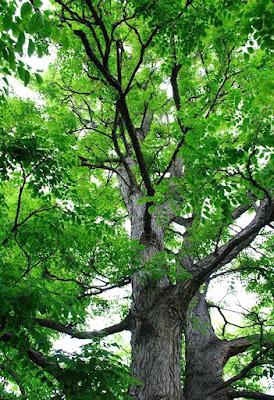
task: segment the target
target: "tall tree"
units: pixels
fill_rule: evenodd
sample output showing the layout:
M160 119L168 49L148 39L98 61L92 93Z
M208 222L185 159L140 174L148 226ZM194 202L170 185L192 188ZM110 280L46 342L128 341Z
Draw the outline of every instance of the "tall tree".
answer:
M2 341L8 347L6 375L19 386L22 396L28 396L21 387L24 363L29 359L43 370L55 391L42 387L46 396L65 394L69 398L126 398L125 389L129 383L123 365L110 353L100 347L95 339L125 330L131 331L131 380L129 394L134 400L192 400L196 399L225 400L241 397L263 399L274 398L261 393L249 375L271 371L273 339L269 333L271 314L262 321L260 314L271 306L265 300L271 291L271 272L269 230L273 229L274 207L271 177L273 166L270 156L273 139L270 135L271 107L268 91L271 83L271 3L267 1L180 1L102 1L66 2L54 0L52 12L40 17L48 28L48 36L59 41L58 59L51 67L41 88L45 104L41 113L34 105L13 101L6 105L2 125L2 157L3 195L9 210L2 232L4 284L3 297L5 306L1 315ZM262 303L253 311L254 323L245 326L245 336L219 337L212 327L209 309L216 306L227 326L228 322L221 306L206 301L206 292L211 280L231 274L241 275L262 298ZM75 326L84 322L99 307L106 304L97 298L105 291L130 284L132 288L131 302L122 322L101 331L84 332ZM77 356L51 355L49 342L52 332L60 332L74 337L93 340L87 351ZM240 372L232 361L229 369L236 374L225 381L224 368L229 359L243 354L241 361L246 363ZM24 356L15 377L10 371L20 354ZM97 372L91 373L96 357L106 361ZM238 219L248 213L250 222L237 227ZM263 254L258 258L250 253L250 246ZM18 316L18 307L25 303L23 318ZM125 229L125 220L130 221L130 236ZM110 378L110 373L118 377L117 383ZM14 278L19 285L12 288ZM249 281L256 276L256 284ZM56 25L61 29L56 36Z

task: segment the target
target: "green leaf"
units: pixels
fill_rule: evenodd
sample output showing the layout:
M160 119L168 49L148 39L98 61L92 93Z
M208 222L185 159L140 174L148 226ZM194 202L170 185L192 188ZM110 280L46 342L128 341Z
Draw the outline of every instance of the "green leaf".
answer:
M38 12L36 12L31 18L28 25L28 32L32 34L37 33L41 28L42 30L43 24L43 20L40 13Z
M4 30L9 31L7 30L11 29L13 24L12 19L10 15L4 15L3 20L3 26Z
M31 57L35 50L35 44L32 39L29 39L28 48L28 56Z
M44 25L41 31L40 32L41 37L50 37L51 35L52 28L51 27L49 23L48 23L44 24Z
M25 70L24 73L24 85L27 86L30 80L30 74L28 70Z
M24 71L25 71L23 67L21 66L19 66L17 70L18 72L18 74L21 80L24 81L25 74Z
M60 41L64 48L64 49L68 49L70 45L70 39L68 34L66 30L63 30L61 34Z
M12 49L8 49L8 61L10 65L10 66L13 70L15 67L15 62L16 60L14 51Z
M25 42L25 34L22 32L20 32L19 35L17 42L15 46L15 48L18 53L22 53L23 49L23 46Z
M21 6L20 13L22 20L25 20L26 19L31 15L32 11L32 5L28 2L26 2Z
M43 79L40 74L36 73L35 72L35 77L37 81L38 84L42 84L43 83Z

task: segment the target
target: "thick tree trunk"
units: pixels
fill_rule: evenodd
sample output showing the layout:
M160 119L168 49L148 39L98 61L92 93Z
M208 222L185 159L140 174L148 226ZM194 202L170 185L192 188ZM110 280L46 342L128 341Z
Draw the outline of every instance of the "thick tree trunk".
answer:
M180 373L181 341L182 331L182 325L177 313L172 311L165 302L160 302L149 309L145 312L136 316L132 329L132 337L131 341L132 351L132 372L134 377L138 379L141 383L140 385L134 385L129 392L134 400L182 400L182 395ZM150 298L147 302L150 303Z
M165 274L166 271L162 271L163 275L160 279L154 279L149 272L140 271L132 278L132 300L131 313L133 321L131 327L131 334L132 360L131 369L133 376L141 383L131 386L130 393L134 400L182 400L182 394L180 374L181 342L183 326L180 317L175 308L171 307L170 296L171 283L169 279ZM152 222L153 231L150 237L145 237L145 248L142 254L142 259L144 263L151 260L154 254L158 253L162 250L163 232L158 226L155 219L153 217ZM134 234L142 240L142 234L133 229Z
M177 312L178 307L173 306L170 300L171 284L167 276L165 276L166 271L158 271L164 275L159 279L154 279L146 268L140 270L132 277L131 332L131 341L132 353L131 374L141 383L133 385L130 389L130 395L135 400L183 400L180 369L181 355L181 343L183 327L181 315ZM155 254L163 251L164 230L159 224L155 215L151 215L150 232L147 232L145 221L147 217L146 205L139 202L144 195L138 186L130 181L128 172L121 166L120 175L123 179L120 180L120 187L131 221L131 237L144 245L144 249L140 255L141 265L151 260ZM164 213L170 221L171 218L168 206ZM130 167L134 166L134 162L128 157L126 161Z
M186 350L186 374L184 390L186 400L227 400L230 398L226 390L214 392L214 389L223 383L223 368L226 361L227 354L223 342L216 336L212 326L204 294L197 293L190 304L187 314L185 326Z

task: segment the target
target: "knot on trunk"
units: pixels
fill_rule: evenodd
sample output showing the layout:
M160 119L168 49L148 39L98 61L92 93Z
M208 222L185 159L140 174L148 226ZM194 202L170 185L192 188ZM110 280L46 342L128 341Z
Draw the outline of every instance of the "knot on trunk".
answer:
M149 230L148 232L146 231L143 232L140 239L140 243L146 245L146 246L150 246L160 251L162 250L162 243L160 239L159 239L157 235L153 230Z
M143 342L144 340L148 341L152 338L158 335L155 329L151 323L146 319L142 319L142 321L138 328L138 332L136 340L136 344Z

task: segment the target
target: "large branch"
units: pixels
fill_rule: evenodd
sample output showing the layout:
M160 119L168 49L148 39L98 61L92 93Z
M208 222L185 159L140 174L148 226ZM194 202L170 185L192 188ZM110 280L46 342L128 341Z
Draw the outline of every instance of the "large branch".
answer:
M176 223L184 227L189 227L193 221L193 218L189 217L187 218L179 216L177 216L171 221Z
M211 273L232 261L243 249L247 248L256 237L261 229L273 221L274 217L274 200L270 201L267 197L261 203L257 209L255 216L249 225L248 225L238 233L225 244L216 249L214 253L206 257L196 265L198 271L197 276L199 282L204 282L209 277Z
M267 354L268 350L272 347L268 347L263 352L262 350L253 358L251 362L246 365L240 372L224 382L212 389L208 394L210 394L218 392L234 384L234 383L247 377L250 371L255 367L264 363L264 361L262 358L263 355Z
M48 358L45 356L39 351L37 351L32 348L28 350L28 355L32 362L34 363L41 368L49 373L53 376L58 380L60 380L60 378L64 372L57 362L53 361L53 360Z
M122 95L118 103L120 113L122 117L124 123L126 127L131 140L131 141L136 157L140 170L141 175L143 179L147 192L148 196L154 196L154 190L149 174L147 167L141 148L139 141L137 137L136 130L131 120L128 108L126 102L125 97Z
M175 162L180 150L185 142L186 135L190 128L183 125L179 113L181 109L180 95L178 83L178 75L183 64L179 64L175 63L172 68L171 77L171 83L174 101L178 114L176 118L177 121L179 126L182 133L182 136L176 147L166 168L160 177L157 182L157 185L160 184L170 170L172 166Z
M180 95L179 91L178 82L178 75L182 67L182 64L174 64L172 68L171 75L171 84L173 93L173 97L174 101L177 111L180 111L181 107Z
M251 204L247 203L247 204L242 205L236 208L232 213L232 215L231 215L233 220L236 220L237 219L247 211L251 208Z
M254 335L233 339L227 342L225 346L227 351L227 357L229 358L235 356L244 352L253 345L255 344L259 344L261 341L261 345L265 345L269 348L274 346L274 338L269 338L266 334L266 337L262 337L259 333L258 335Z
M125 319L118 323L114 325L108 327L101 330L87 331L79 331L68 325L61 324L57 322L48 319L36 318L35 321L38 325L63 333L67 334L74 338L83 339L91 339L99 337L104 337L112 334L121 332L125 330L130 330L130 324L131 318L130 313Z

